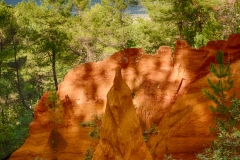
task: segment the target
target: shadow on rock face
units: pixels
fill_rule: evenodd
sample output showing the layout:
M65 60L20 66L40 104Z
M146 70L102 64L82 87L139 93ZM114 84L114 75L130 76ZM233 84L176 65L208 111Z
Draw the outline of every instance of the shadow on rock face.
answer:
M54 157L55 159L55 156L54 155L58 153L56 152L58 152L66 148L67 146L68 145L66 141L60 133L56 130L52 130L49 137L48 141L48 145L49 145L52 151L52 153Z

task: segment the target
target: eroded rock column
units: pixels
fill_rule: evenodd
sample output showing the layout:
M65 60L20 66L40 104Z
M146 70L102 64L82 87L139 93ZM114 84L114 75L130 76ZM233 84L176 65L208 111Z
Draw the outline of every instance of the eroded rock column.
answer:
M101 130L99 143L96 148L94 155L93 160L152 160L151 154L145 144L142 137L142 132L138 118L136 114L132 99L131 91L127 85L123 80L121 74L121 69L119 66L116 70L116 74L115 76L114 83L107 95L107 101L106 110L103 119Z

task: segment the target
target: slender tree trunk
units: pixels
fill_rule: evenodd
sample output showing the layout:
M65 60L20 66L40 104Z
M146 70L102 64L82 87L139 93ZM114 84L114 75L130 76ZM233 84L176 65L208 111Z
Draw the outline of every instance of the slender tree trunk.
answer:
M83 40L82 45L86 50L86 62L92 62L94 60L93 57L93 52L90 46L90 43L92 43L88 40Z
M30 109L26 103L21 89L21 84L20 77L19 68L20 70L19 65L17 61L17 50L14 42L13 46L14 44L14 60L16 67L15 65L16 69L15 67L16 71L17 84L17 88L21 102L26 110L29 110Z
M1 118L2 124L6 123L4 121L4 110L2 106L1 107L1 112L2 120ZM0 60L0 80L1 78L1 68L2 62Z
M0 61L0 80L2 76L2 61Z
M121 16L120 14L121 18L120 16L122 30L122 45L123 49L126 49L125 37L124 26L124 20L123 22L124 16L124 10L122 10L121 12Z
M125 39L125 38L124 35L125 37L124 29L122 26L122 45L124 49L126 48Z
M0 81L2 77L2 61L0 61ZM2 108L2 112L1 110L2 114L2 119L4 119L3 115L4 116L3 106ZM1 45L0 50L2 51L3 50L2 47L2 42L1 40ZM4 120L1 121L4 122Z
M183 39L182 31L183 29L183 20L184 10L183 12L181 8L180 14L180 18L181 17L177 25L178 25L179 35L179 39ZM182 0L179 0L179 6L177 7L182 8L183 3Z
M179 36L180 38L178 39L183 39L182 32L183 24L183 20L181 20L178 22Z
M52 49L52 67L54 82L56 92L58 89L58 82L56 72L56 53L54 49Z
M4 111L3 107L1 107L1 113L2 119L1 117L1 122L4 126L5 123L4 118L5 120Z
M0 39L0 49L2 52L3 48L3 39Z
M38 88L39 98L40 99L43 93L43 87L42 80L42 76L38 74L37 83Z
M16 27L18 26L11 26L11 38L13 47L14 55L14 59L15 67L17 82L17 88L20 99L21 102L25 109L28 110L30 109L26 103L22 92L21 87L20 75L19 71L20 67L19 63L17 61L17 50L16 45L17 45L15 40L15 36L17 32L17 31Z
M5 108L1 107L1 113L2 119L1 120L2 124L5 124L5 118L4 109ZM8 100L9 96L6 92L5 100L5 104L3 105L8 106Z
M202 26L201 15L201 11L199 7L198 9L198 24L199 32L202 33Z
M2 72L2 61L0 59L0 78L1 80ZM2 39L0 39L0 51L2 51L3 50Z

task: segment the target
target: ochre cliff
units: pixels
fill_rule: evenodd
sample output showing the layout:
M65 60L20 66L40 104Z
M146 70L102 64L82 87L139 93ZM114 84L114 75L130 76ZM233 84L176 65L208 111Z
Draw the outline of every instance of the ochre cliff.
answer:
M232 74L235 84L233 89L240 97L239 86L240 79L238 71L240 70L240 34L234 34L229 37L227 41L210 41L207 46L203 47L198 50L192 48L183 40L177 41L173 55L170 47L164 46L160 47L155 55L150 55L146 54L140 49L126 49L116 53L104 60L99 62L82 64L74 68L65 76L64 81L60 84L58 93L63 103L64 109L64 116L62 124L55 127L50 117L50 112L47 106L48 102L48 93L45 93L35 108L34 113L34 120L29 127L29 136L23 145L17 151L12 154L11 159L20 159L24 160L29 159L41 158L65 160L76 159L83 160L87 148L94 148L98 145L94 158L97 159L97 155L101 156L102 152L99 146L103 144L103 139L102 130L100 141L92 139L88 136L89 128L84 128L79 126L79 122L91 120L94 114L101 114L105 112L107 101L107 93L113 85L115 74L115 68L120 67L122 71L122 79L130 88L137 117L138 117L142 130L149 129L154 123L157 127L158 132L151 136L146 144L154 160L159 160L163 159L164 154L168 155L172 154L173 158L178 159L190 160L195 159L196 154L202 151L214 138L208 128L213 125L213 116L208 107L212 103L203 96L201 89L204 87L209 89L206 78L213 78L209 71L210 62L215 62L215 58L214 53L218 50L224 51L226 60L231 62ZM119 143L111 143L112 148L106 147L107 150L117 154L113 148L119 148L121 153L125 153ZM108 126L111 130L107 134L112 132L117 134L116 128ZM57 148L52 142L58 142ZM139 153L135 150L136 158ZM106 124L103 130L108 129ZM137 140L135 143L143 143ZM137 138L140 133L136 132ZM120 119L125 121L123 117L117 119ZM140 155L139 159L144 159ZM141 144L140 148L145 146Z

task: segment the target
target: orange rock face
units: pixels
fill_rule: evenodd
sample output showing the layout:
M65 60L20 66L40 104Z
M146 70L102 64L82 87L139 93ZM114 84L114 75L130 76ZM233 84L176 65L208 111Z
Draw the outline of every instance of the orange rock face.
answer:
M119 110L113 111L114 107L107 105L107 94L113 85L115 74L115 69L119 66L122 70L122 79L130 87L134 107L141 126L142 130L149 129L154 123L157 127L157 133L151 136L146 144L152 155L153 159L158 160L164 159L164 154L169 155L176 159L190 160L195 159L196 154L200 152L211 143L208 143L215 138L209 131L209 127L213 126L213 116L208 107L212 103L203 96L202 87L209 89L206 78L213 78L209 71L210 62L215 62L215 58L214 53L218 50L224 51L226 60L231 62L232 74L235 85L233 90L239 95L239 90L238 85L240 81L239 75L240 65L240 34L234 34L229 37L227 41L212 41L198 50L192 48L184 41L177 41L173 55L170 47L164 46L160 47L155 55L150 55L146 54L140 49L127 49L116 53L103 61L83 64L76 67L69 71L64 80L59 86L58 94L63 103L64 109L64 116L62 124L55 128L48 113L51 113L47 107L48 99L48 95L46 92L35 108L34 116L34 120L30 125L29 137L22 146L17 151L12 154L11 159L55 158L64 160L71 159L84 159L84 154L87 148L94 148L99 144L94 155L94 159L103 156L103 151L101 146L106 145L103 140L104 136L108 140L109 144L111 139L112 148L106 151L107 155L115 154L119 156L123 154L127 157L136 156L132 159L144 159L137 151L128 153L123 146L127 143L124 138L121 141L121 137L125 137L125 133L117 130L117 123L121 125L128 122L128 116L119 116ZM107 118L111 118L116 124L111 123L109 128L104 125L102 129L100 141L92 139L88 136L89 128L84 128L79 126L79 122L91 120L94 114L103 114L106 108L106 113L115 113ZM138 138L140 134L137 127L133 129L126 128L126 131L134 132L136 136L132 146L142 143ZM111 131L115 131L116 135L109 137ZM128 96L125 101L130 101ZM133 123L137 126L137 120ZM116 142L116 137L120 137ZM144 144L139 146L144 148ZM126 104L123 100L122 104Z
M107 95L107 101L106 110L104 114L101 129L100 140L98 144L94 153L93 160L116 160L114 159L123 160L139 159L146 160L152 160L151 155L142 137L142 132L138 118L136 114L134 106L132 100L132 93L130 89L127 85L122 79L121 73L121 69L119 66L116 70L116 73L113 86L110 90Z

